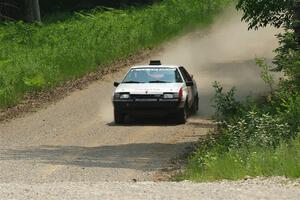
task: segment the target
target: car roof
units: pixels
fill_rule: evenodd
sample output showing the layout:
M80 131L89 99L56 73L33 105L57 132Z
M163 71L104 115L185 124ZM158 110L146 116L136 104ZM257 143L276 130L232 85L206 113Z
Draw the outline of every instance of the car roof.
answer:
M131 69L135 69L146 68L177 68L180 66L170 65L141 65L139 66L135 66L131 67Z

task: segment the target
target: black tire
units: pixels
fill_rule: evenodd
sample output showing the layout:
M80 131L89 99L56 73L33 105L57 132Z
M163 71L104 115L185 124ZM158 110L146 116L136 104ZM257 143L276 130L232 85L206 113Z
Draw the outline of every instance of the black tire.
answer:
M178 113L177 118L178 123L183 124L185 124L187 120L188 116L188 109L187 104L184 108L180 109Z
M195 100L191 108L191 112L192 114L196 114L198 112L199 108L199 101L198 94L195 98Z
M114 118L115 124L124 124L125 120L125 114L116 109L114 109Z

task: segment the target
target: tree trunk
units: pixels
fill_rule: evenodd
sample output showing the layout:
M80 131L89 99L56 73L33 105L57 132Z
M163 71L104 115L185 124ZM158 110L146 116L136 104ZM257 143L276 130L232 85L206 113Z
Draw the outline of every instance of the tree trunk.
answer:
M293 24L293 28L295 32L296 37L298 44L299 48L300 46L300 0L294 0L293 9L294 15Z
M33 22L41 22L40 12L39 1L40 0L25 0L25 21L30 22L30 23Z
M39 4L39 0L33 0L34 2L34 6L33 4L34 8L33 11L34 9L34 15L35 21L40 22L41 22L40 8Z

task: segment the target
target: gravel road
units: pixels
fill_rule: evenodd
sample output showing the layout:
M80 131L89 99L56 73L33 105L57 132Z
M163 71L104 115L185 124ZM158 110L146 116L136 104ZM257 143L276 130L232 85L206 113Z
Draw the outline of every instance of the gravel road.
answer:
M6 199L70 199L74 200L89 199L113 199L117 200L128 199L133 200L146 199L172 199L177 200L181 199L198 200L218 200L222 199L239 200L243 199L252 200L263 200L267 199L278 200L283 200L287 199L292 200L298 200L300 195L299 183L291 182L281 178L275 178L264 180L259 179L236 182L202 183L197 184L189 182L172 183L166 182L157 183L151 182L134 183L118 182L103 182L91 184L83 183L64 183L48 184L50 183L28 185L20 184L0 184L1 198Z
M272 58L272 50L277 46L277 42L273 35L279 31L272 29L267 29L256 32L248 32L246 24L240 23L240 15L229 9L209 28L184 35L165 44L150 57L154 59L160 58L164 63L175 64L182 64L193 73L199 85L200 99L201 104L199 113L188 121L186 125L176 125L171 121L159 119L133 121L125 126L116 126L113 122L111 96L113 89L112 82L121 78L127 69L122 69L118 72L105 76L103 80L93 83L83 90L75 91L62 100L43 109L5 123L0 124L0 199L97 199L101 198L108 199L178 199L295 199L300 195L299 187L292 184L280 184L271 180L248 182L240 182L204 183L198 184L186 182L181 183L155 182L162 173L163 169L168 169L172 167L171 159L179 155L210 130L213 126L211 121L204 119L212 113L209 100L213 94L211 85L214 80L222 82L226 88L236 85L239 90L238 97L244 97L250 93L257 94L267 89L258 77L259 73L253 61L254 56ZM131 183L134 179L138 183Z

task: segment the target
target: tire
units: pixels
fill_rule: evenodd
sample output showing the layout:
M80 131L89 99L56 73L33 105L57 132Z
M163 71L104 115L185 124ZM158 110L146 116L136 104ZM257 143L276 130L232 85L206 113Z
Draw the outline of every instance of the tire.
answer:
M125 114L116 109L114 109L114 118L115 124L124 124L125 120Z
M198 94L195 98L195 100L191 108L191 112L192 114L196 114L198 112L199 108L199 101Z
M187 104L184 108L180 109L178 115L177 114L177 119L178 123L183 124L185 124L187 120L188 116L188 109Z

